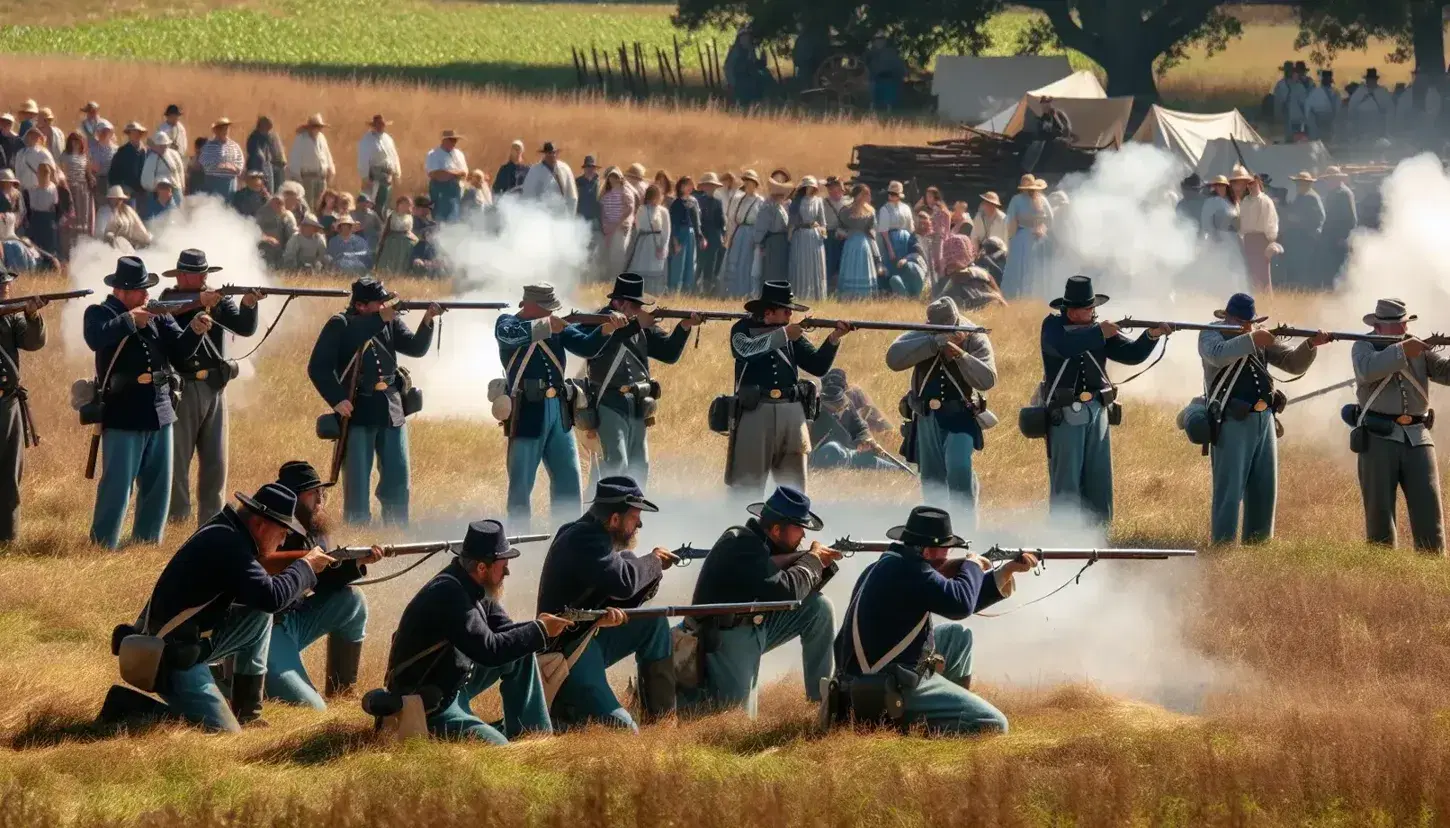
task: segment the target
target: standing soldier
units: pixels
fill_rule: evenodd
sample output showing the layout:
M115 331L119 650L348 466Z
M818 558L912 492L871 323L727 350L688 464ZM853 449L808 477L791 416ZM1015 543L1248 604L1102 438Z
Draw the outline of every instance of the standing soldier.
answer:
M631 272L618 275L604 313L618 313L630 322L611 334L599 352L587 362L589 404L597 418L597 433L602 455L599 476L629 475L643 486L648 480L649 464L646 430L653 423L660 390L658 382L650 376L649 360L653 358L672 365L679 360L688 341L691 329L704 321L697 315L681 321L668 336L662 331L647 308L654 304L654 298L643 291L643 278Z
M1366 516L1366 534L1368 542L1395 546L1397 489L1403 489L1415 548L1425 553L1444 554L1445 546L1438 467L1431 429L1434 419L1428 402L1428 382L1450 385L1450 357L1427 350L1425 342L1409 336L1408 324L1418 318L1409 314L1404 300L1392 298L1378 300L1375 311L1363 318L1376 335L1407 337L1402 343L1391 345L1355 342L1352 352L1360 414L1353 425L1364 435L1351 443L1357 452L1360 484Z
M1212 541L1216 544L1232 544L1238 531L1241 505L1243 543L1264 542L1272 538L1277 495L1277 416L1285 404L1284 394L1276 390L1268 369L1269 364L1298 376L1309 370L1316 356L1316 347L1329 341L1325 332L1304 340L1296 349L1277 341L1271 331L1258 327L1267 317L1257 317L1254 297L1240 293L1232 296L1224 309L1214 315L1228 324L1241 326L1245 332L1235 335L1213 331L1200 332L1198 347L1203 362L1205 398L1218 404L1219 412L1211 454L1213 484L1211 518Z
M554 314L563 307L550 283L525 286L519 314L500 314L495 330L505 377L490 393L495 415L509 436L507 467L509 482L507 500L510 519L527 524L531 514L531 497L539 466L542 462L551 479L551 515L557 522L578 510L580 499L580 476L577 448L572 432L577 386L565 379L566 350L587 359L597 355L608 337L626 324L623 316L616 313L611 321L589 333Z
M638 667L638 690L644 714L653 721L675 711L676 687L671 633L666 619L657 617L626 622L621 609L638 607L656 594L663 571L679 559L662 547L642 556L633 552L642 523L641 513L659 511L629 477L605 477L599 481L590 509L576 521L564 525L555 536L542 567L537 606L539 614L557 614L568 608L610 610L598 623L573 630L550 643L549 652L557 667L543 670L546 684L561 670L565 671L551 710L555 724L561 728L594 721L639 731L633 717L619 702L607 680L606 669L633 653Z
M386 676L387 689L397 695L418 694L429 687L438 690L439 700L426 710L428 731L438 736L475 739L502 745L526 732L550 733L552 729L535 655L570 626L564 619L542 612L535 620L515 622L503 610L504 579L509 575L509 561L520 556L519 550L509 546L503 524L492 519L470 523L457 558L418 592L404 610L392 640ZM504 712L502 732L477 717L471 710L471 699L498 683Z
M435 330L433 320L444 311L436 304L429 305L415 334L398 316L393 295L381 281L366 276L352 283L350 306L327 321L312 351L308 367L310 381L331 408L343 419L347 432L344 481L344 518L351 523L366 523L372 519L368 488L375 455L379 466L378 498L385 523L407 523L409 517L410 477L405 417L415 412L404 410L405 374L399 371L398 354L418 358L428 354Z
M769 280L762 285L760 297L746 302L744 308L752 317L738 322L731 328L731 351L735 361L735 399L731 418L725 482L743 496L758 497L764 489L768 475L773 475L777 485L788 485L805 491L807 475L808 435L807 424L816 411L816 385L799 377L801 369L820 377L830 370L840 339L852 329L842 320L817 350L803 335L802 326L791 321L793 312L807 312L809 308L795 303L789 283Z
M1155 348L1157 339L1171 332L1167 327L1148 329L1136 340L1128 340L1111 320L1096 321L1096 308L1109 300L1108 296L1095 293L1090 277L1074 276L1068 278L1063 295L1049 304L1060 313L1045 317L1041 330L1041 346L1045 377L1034 397L1034 405L1046 408L1051 510L1080 507L1093 520L1105 524L1112 520L1113 496L1110 426L1120 418L1116 388L1105 370L1109 360L1133 366L1144 362Z
M173 469L173 425L176 420L175 394L180 382L176 375L212 327L212 318L203 312L195 315L184 330L170 315L155 315L146 309L150 289L160 281L137 256L120 257L114 272L103 279L113 292L102 303L88 307L84 315L84 339L95 354L96 401L100 410L102 468L90 533L92 541L113 549L119 545L121 528L134 485L138 496L131 540L143 542L161 541L169 506Z
M165 301L179 293L196 295L200 307L174 316L178 325L188 325L194 317L204 314L212 318L214 325L180 366L181 394L173 437L173 472L170 500L170 521L179 522L192 518L192 507L189 484L192 456L198 460L197 487L198 523L205 523L222 508L228 468L227 417L224 389L234 375L237 363L227 359L226 333L246 337L255 334L258 324L257 304L262 294L253 290L239 303L212 290L206 285L206 276L223 268L208 265L206 254L196 248L181 251L175 268L161 275L177 278L176 287L164 290L160 298Z
M980 417L987 412L984 393L994 387L997 377L993 348L986 334L905 332L893 342L886 355L887 366L896 371L913 371L907 400L912 416L914 446L921 479L924 501L950 506L975 527L978 483L973 467L973 453L982 449L984 442ZM941 297L927 307L927 321L934 325L973 325L971 321L962 316L951 297Z
M317 691L302 662L301 652L320 638L327 637L324 690L328 698L349 691L356 684L368 614L362 591L349 585L366 575L366 565L382 560L382 549L374 547L370 556L359 560L341 561L318 573L317 583L311 594L285 607L274 616L268 649L265 688L267 697L320 710L327 708L323 697ZM330 549L330 521L325 511L327 490L333 485L323 481L312 464L297 459L281 465L276 483L297 497L296 518L306 533L290 532L277 551L299 557L312 548Z
M46 326L39 312L47 303L43 300L32 299L25 304L23 313L13 313L0 317L0 418L3 422L4 442L0 452L0 468L5 471L0 477L0 543L10 543L17 537L20 503L20 482L22 475L24 449L38 442L28 404L27 392L21 384L19 350L38 351L46 344ZM0 268L0 299L8 299L17 274Z
M840 554L813 540L806 552L799 549L806 531L820 531L825 523L810 510L810 499L803 493L782 485L764 502L746 507L752 517L745 525L730 528L717 540L702 564L693 595L693 603L741 603L800 600L801 608L788 612L687 619L684 625L702 644L702 704L715 709L744 705L750 718L756 717L760 662L764 654L794 639L800 638L806 697L819 702L821 681L833 674L834 607L819 590L835 575Z

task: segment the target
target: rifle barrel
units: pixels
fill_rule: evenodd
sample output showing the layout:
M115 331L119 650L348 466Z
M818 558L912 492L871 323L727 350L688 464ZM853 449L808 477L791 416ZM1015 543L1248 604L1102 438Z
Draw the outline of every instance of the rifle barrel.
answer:
M886 321L845 320L811 317L807 317L799 321L803 328L835 328L839 322L844 321L854 329L865 330L913 331L939 333L989 333L990 329L978 326L962 325L948 325Z
M625 616L633 618L674 617L700 617L724 615L749 614L794 610L800 608L801 602L797 600L783 601L702 604L624 609ZM573 621L588 621L605 616L606 610L583 610L565 609L560 616Z
M859 552L879 553L888 551L895 542L888 540L856 540L847 537L836 540L829 548L841 553L844 557L850 557Z
M1241 326L1222 323L1200 323L1135 319L1128 317L1116 323L1119 328L1130 329L1148 329L1169 326L1176 330L1195 331L1211 331L1237 334L1242 333L1246 330Z
M982 555L990 561L1003 561L1016 560L1026 553L1030 553L1042 560L1160 560L1177 557L1192 557L1197 555L1196 550L1180 549L1064 548L1013 548L994 546Z
M687 319L694 315L698 315L706 320L735 321L751 318L751 314L744 312L705 310L659 308L651 312L656 319Z
M230 296L243 295L253 291L259 292L265 296L270 295L302 297L335 298L347 298L351 295L349 291L340 289L274 287L270 286L253 286L227 285L215 290L221 294Z
M385 557L394 557L430 553L455 549L464 544L462 540L435 541L382 545ZM371 546L349 546L340 548L328 553L337 560L354 560L364 558L371 554ZM552 536L546 534L526 534L507 537L509 545L546 541Z
M94 291L89 289L52 293L46 293L8 298L0 301L0 306L23 305L32 300L44 300L48 301L65 300L92 295Z
M1362 342L1390 345L1404 341L1407 336L1330 331L1328 334L1331 341ZM1290 327L1285 325L1279 325L1269 330L1277 337L1294 338L1311 338L1320 333L1316 330Z
M425 310L434 303L447 310L503 310L509 308L510 304L506 302L496 302L441 300L410 300L396 302L393 306L400 310Z

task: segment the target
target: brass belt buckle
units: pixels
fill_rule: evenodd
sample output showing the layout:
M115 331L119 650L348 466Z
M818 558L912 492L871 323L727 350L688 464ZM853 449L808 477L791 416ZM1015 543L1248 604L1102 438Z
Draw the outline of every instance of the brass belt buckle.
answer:
M546 388L545 394L546 398L555 398L557 395L557 389L553 387Z
M780 399L783 395L781 389L772 389L769 393L770 398L775 399Z
M1082 391L1078 396L1079 401L1086 403L1090 401L1093 397L1092 392L1088 391Z
M374 385L374 390L379 392L384 391L388 388L388 383L380 380Z
M1254 402L1253 410L1257 412L1262 412L1268 408L1268 403L1262 399Z
M933 399L929 400L928 405L929 409L933 410L937 410L941 408L942 404L941 399Z
M752 617L752 623L757 626L763 624L764 620L764 614L758 614Z
M1412 424L1414 419L1411 415L1403 414L1396 418L1395 422L1403 426Z
M143 373L137 376L137 383L144 385L151 384L153 380L153 375L149 372Z
M194 378L198 380L204 380L208 377L209 373L208 369L202 369L195 372Z

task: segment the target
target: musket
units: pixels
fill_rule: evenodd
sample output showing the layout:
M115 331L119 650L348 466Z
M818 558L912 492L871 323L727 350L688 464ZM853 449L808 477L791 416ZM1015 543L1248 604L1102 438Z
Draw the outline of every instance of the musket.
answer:
M1120 328L1127 329L1145 329L1160 328L1167 326L1175 330L1196 331L1210 331L1234 334L1241 334L1247 332L1246 327L1224 323L1200 323L1169 321L1135 319L1130 316L1114 323Z
M699 617L729 615L744 615L796 610L802 605L799 600L760 602L702 604L624 609L624 613L628 619L676 617ZM568 608L557 614L570 622L594 621L604 616L607 611L603 609L583 610Z
M152 312L174 315L179 315L205 307L200 299L202 292L214 292L224 296L243 296L255 292L265 296L283 296L289 299L302 297L321 298L348 298L351 292L342 289L296 288L261 286L226 285L221 287L189 291L169 289L162 293L162 298L147 304L149 309L151 304L167 304L168 310Z
M402 300L391 303L393 307L400 311L419 310L425 310L431 305L437 305L446 310L503 310L511 307L510 303L454 300Z
M384 558L436 553L445 551L454 552L462 547L464 540L437 541L380 545ZM372 554L372 546L346 546L336 548L326 553L338 561L348 561L366 558ZM524 534L506 537L507 543L511 545L549 541L551 534Z
M1358 382L1357 378L1351 378L1332 385L1309 392L1286 401L1285 406L1291 405L1311 399L1319 397L1336 390L1353 386Z
M1326 331L1330 341L1351 342L1366 342L1379 345L1391 345L1398 344L1410 339L1420 338L1429 348L1440 348L1450 344L1450 336L1438 333L1422 338L1408 334L1398 335ZM1320 331L1308 329L1296 328L1281 324L1269 330L1277 337L1292 338L1310 338L1318 335Z
M726 321L737 321L750 318L751 314L747 312L740 312L690 309L675 309L659 308L650 312L652 316L658 319L688 319L695 315L705 320Z
M170 300L152 299L147 301L144 307L147 312L157 316L176 315L181 314L199 307L199 303L187 300Z
M840 322L844 322L853 330L864 330L907 331L937 333L961 333L982 334L989 333L990 329L978 326L964 325L949 325L887 321L843 320L814 317L805 317L798 322L804 329L835 329Z
M1037 556L1039 560L1159 560L1175 557L1188 557L1196 555L1196 551L1183 549L1061 548L1009 548L994 545L980 556L994 562L1018 560L1025 552ZM845 557L850 557L859 552L878 553L886 552L899 542L888 540L856 540L846 537L834 542L830 547Z
M85 289L81 290L53 293L49 293L7 298L0 301L0 316L4 316L23 312L29 302L33 300L40 301L53 301L79 298L93 294L93 290Z
M689 543L670 551L680 560L674 566L678 568L687 568L691 561L704 559L708 554L710 550L706 548L695 547Z

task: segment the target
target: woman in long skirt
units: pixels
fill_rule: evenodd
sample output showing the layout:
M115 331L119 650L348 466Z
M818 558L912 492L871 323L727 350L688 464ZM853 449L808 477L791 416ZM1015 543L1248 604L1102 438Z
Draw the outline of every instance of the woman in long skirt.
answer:
M60 230L62 219L69 213L70 201L65 185L57 183L55 167L49 161L42 161L36 169L37 185L26 189L23 195L25 214L26 235L37 248L53 256L59 256L60 246Z
M885 271L883 278L888 283L890 278L896 275L905 262L915 221L913 212L903 200L904 186L900 181L892 181L888 184L887 201L877 213L877 228ZM888 284L881 284L882 290L887 290Z
M733 229L727 240L727 248L724 266L725 277L722 281L726 297L752 297L757 294L759 282L754 278L753 271L755 256L755 226L765 202L757 192L760 186L760 179L753 170L745 170L741 177L742 188L735 198L728 218Z
M942 249L947 236L951 233L952 221L952 213L942 198L940 191L936 186L929 186L925 191L923 198L917 209L928 214L930 221L929 231L924 250L932 272L937 279L944 275L942 267Z
M62 228L62 258L64 259L78 238L91 234L94 224L93 176L85 139L79 132L72 132L67 139L64 151L58 159L61 171L70 188L73 200L72 213Z
M671 233L669 212L660 204L662 195L656 185L650 185L645 192L644 202L636 216L636 231L627 271L642 276L645 292L658 295L666 291L667 285L667 259L670 243Z
M790 239L790 282L794 295L802 299L817 299L826 297L825 212L815 177L804 176L791 202L789 217Z
M770 196L761 209L755 224L756 245L758 252L760 283L771 281L788 281L790 277L790 255L788 199L794 188L787 182L780 182L773 179L769 183Z
M411 252L417 240L413 231L412 200L405 195L396 200L394 210L388 217L383 236L379 248L376 269L384 273L407 273L411 264Z
M694 191L694 182L690 176L683 176L675 183L675 197L667 209L672 230L671 249L668 266L668 287L673 292L694 291L698 247L705 240L702 234L700 210Z
M604 185L600 197L600 213L603 236L600 253L606 273L612 278L625 271L630 254L636 208L634 191L626 185L619 168L611 166L604 174Z
M842 252L837 291L841 299L865 299L876 295L881 266L876 237L876 213L871 203L871 190L864 185L859 185L852 190L853 201L841 214L841 227L838 233L842 240Z
M1007 298L1034 296L1044 298L1051 296L1051 239L1050 234L1053 218L1052 207L1042 192L1047 188L1046 182L1026 173L1021 179L1018 192L1009 203L1007 213L1008 231L1011 236L1008 259L1004 270L1002 289Z

